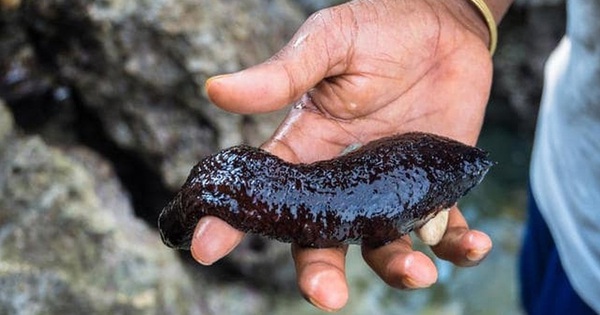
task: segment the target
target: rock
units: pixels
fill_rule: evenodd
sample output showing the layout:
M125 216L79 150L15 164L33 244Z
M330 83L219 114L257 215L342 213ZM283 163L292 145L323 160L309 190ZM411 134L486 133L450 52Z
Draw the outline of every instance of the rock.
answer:
M13 10L17 9L20 5L21 1L19 0L0 0L0 9L7 10Z
M267 58L284 44L304 19L302 12L287 0L272 1L262 0L224 2L215 0L151 1L74 1L51 0L47 1L24 1L23 11L25 26L35 38L38 58L44 57L48 66L56 69L58 78L76 94L78 103L100 119L102 128L119 148L136 154L153 169L157 170L168 187L175 190L183 183L192 165L204 156L222 147L249 141L241 132L247 122L240 116L223 112L212 106L202 92L204 82L210 76L239 69L259 62Z
M41 210L48 212L41 221L46 226L74 225L72 232L84 242L89 233L110 239L120 237L120 232L106 237L104 231L77 229L88 220L69 222L58 209L88 210L100 218L89 218L90 222L108 221L105 227L111 232L122 213L110 213L115 209L131 208L124 191L130 192L138 213L154 225L155 219L140 212L161 210L160 195L165 195L165 188L175 189L185 180L192 165L204 156L220 148L244 142L258 145L270 135L281 120L285 110L274 114L245 117L224 112L211 105L202 91L203 82L210 76L246 67L264 60L282 46L304 19L304 14L294 3L284 0L219 1L213 0L158 1L78 0L72 1L56 0L44 1L22 0L13 10L0 12L0 42L0 97L5 98L19 128L27 134L42 136L12 141L6 150L45 157L36 161L14 155L4 156L0 182L2 196L9 195L0 205L8 210L0 215L0 222L19 222L19 227L7 233L2 242L13 242L6 249L16 262L6 263L5 269L18 274L43 270L43 275L53 283L66 283L64 292L80 292L71 286L71 280L81 275L62 274L64 270L74 271L83 268L72 261L79 261L79 255L96 259L104 249L102 244L84 247L85 252L55 260L59 273L35 260L25 265L18 251L25 246L35 257L42 247L65 247L55 231L30 232L21 226L22 215L29 212L35 219ZM96 180L116 181L99 174L111 168L104 163L90 162L96 155L84 150L61 151L48 147L46 143L62 146L89 146L111 160L126 186L97 184ZM274 266L271 255L247 255L243 249L232 264L261 268ZM137 260L123 249L110 258L116 261ZM93 277L105 278L102 269L95 269L80 283L86 283ZM91 182L75 182L72 177L92 178ZM30 281L31 289L47 280ZM289 265L289 254L286 248L283 260ZM253 305L264 305L249 295ZM95 310L101 307L83 298ZM287 271L286 279L293 279L293 271ZM213 291L208 289L205 295L208 300ZM0 118L12 117L2 111ZM242 272L252 274L246 266ZM69 185L53 184L71 181ZM253 263L246 264L249 256Z
M74 142L73 125L76 119L72 102L69 102L70 89L60 82L56 72L45 64L46 58L39 56L36 51L36 43L29 35L23 24L22 10L0 10L0 40L2 44L0 48L0 97L4 99L14 115L17 124L28 133L43 134L44 138L52 142L59 142L63 144Z
M535 122L542 91L544 65L550 53L559 42L565 31L565 12L564 7L561 3L553 4L553 0L539 0L546 1L546 5L537 5L535 0L514 4L499 27L499 43L497 51L494 57L494 77L492 93L490 101L493 105L488 106L489 112L488 117L493 120L502 121L508 126L531 133L535 127Z
M566 0L516 0L514 4L521 6L539 7L546 6L555 6L564 5L565 1Z
M266 291L270 290L274 290L282 295L287 294L291 294L295 297L297 290L296 275L293 261L290 254L290 245L268 239L258 235L249 234L244 239L224 260L227 264L232 265L235 270L249 283L262 288Z
M343 0L296 0L297 3L309 14L321 9L341 4L342 3L347 1Z
M129 200L116 180L109 166L90 151L78 149L69 153L49 147L37 136L13 140L0 157L0 314L202 314L197 291L174 253L163 247L156 232L134 217Z
M13 119L12 114L8 109L2 99L0 99L0 152L4 146L4 144L13 133L14 123Z

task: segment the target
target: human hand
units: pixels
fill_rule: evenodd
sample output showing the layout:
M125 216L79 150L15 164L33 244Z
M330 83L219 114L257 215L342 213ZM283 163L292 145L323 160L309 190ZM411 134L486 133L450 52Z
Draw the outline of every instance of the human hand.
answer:
M487 29L477 12L464 0L435 1L431 0L382 0L378 1L355 1L320 11L309 18L292 39L278 54L264 63L237 73L211 78L206 84L207 94L216 105L233 112L250 114L277 110L294 101L295 105L276 133L262 147L290 162L305 163L335 157L351 143L364 143L384 136L411 131L423 131L447 136L469 144L475 144L481 126L491 83L492 66L487 46ZM292 245L292 253L295 261L300 291L312 303L323 310L337 310L345 305L348 295L344 266L346 247L320 249L302 248ZM431 259L424 254L413 250L410 236L405 236L389 244L378 248L361 247L364 259L387 284L399 288L424 288L436 282L437 270ZM469 229L458 208L451 209L447 230L441 242L432 248L437 256L461 266L475 265L486 256L492 246L490 238L484 233ZM226 255L241 241L243 234L216 217L204 217L198 223L191 246L192 256L201 263L210 264Z

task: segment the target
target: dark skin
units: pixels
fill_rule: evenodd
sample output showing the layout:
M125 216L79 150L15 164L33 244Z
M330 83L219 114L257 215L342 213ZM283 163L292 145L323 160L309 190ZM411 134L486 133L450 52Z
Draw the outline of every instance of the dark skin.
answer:
M248 114L268 112L280 109L292 102L296 104L276 132L262 147L290 162L304 163L336 157L351 143L364 143L384 136L411 131L423 131L447 136L469 144L475 144L481 127L492 80L492 65L488 47L488 29L478 12L465 0L380 0L376 1L352 1L340 6L323 10L310 17L286 46L269 61L237 73L212 78L205 84L208 95L217 106L232 112ZM348 291L344 266L347 247L321 249L301 248L292 244L292 253L295 263L299 288L307 300L323 310L332 311L342 308L347 303ZM362 253L367 264L390 286L403 289L425 288L437 281L437 270L432 260L421 252L413 250L411 236L405 236L389 244L375 249L363 246ZM437 257L450 261L459 266L477 265L492 249L491 239L483 232L471 230L458 208L454 207L450 212L448 227L441 242L432 248ZM192 255L200 263L209 265L226 255L242 240L244 234L216 217L204 217L198 223L191 246ZM495 0L487 2L498 21L510 4L510 0Z

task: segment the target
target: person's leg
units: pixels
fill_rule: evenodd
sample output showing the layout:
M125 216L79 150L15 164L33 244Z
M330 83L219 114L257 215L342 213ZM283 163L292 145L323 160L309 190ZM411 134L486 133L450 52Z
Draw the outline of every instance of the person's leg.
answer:
M525 229L525 234L519 263L521 299L522 305L526 313L530 315L545 314L563 314L592 315L596 314L577 294L572 287L562 267L556 247L549 230L536 204L535 200L530 191L528 200L528 218Z

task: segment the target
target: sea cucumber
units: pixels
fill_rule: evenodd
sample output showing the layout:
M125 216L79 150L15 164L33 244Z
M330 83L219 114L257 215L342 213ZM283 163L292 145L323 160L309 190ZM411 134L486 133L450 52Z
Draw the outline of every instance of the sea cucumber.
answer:
M481 181L493 163L485 151L448 138L430 134L414 132L379 139L368 143L356 150L333 159L306 164L289 163L261 149L243 145L232 147L207 157L194 166L187 180L171 202L165 206L159 218L159 229L163 242L171 248L189 249L194 228L201 217L207 215L218 216L240 231L256 233L285 242L292 242L309 247L333 247L344 243L365 244L379 247L421 226L438 212L449 207Z

